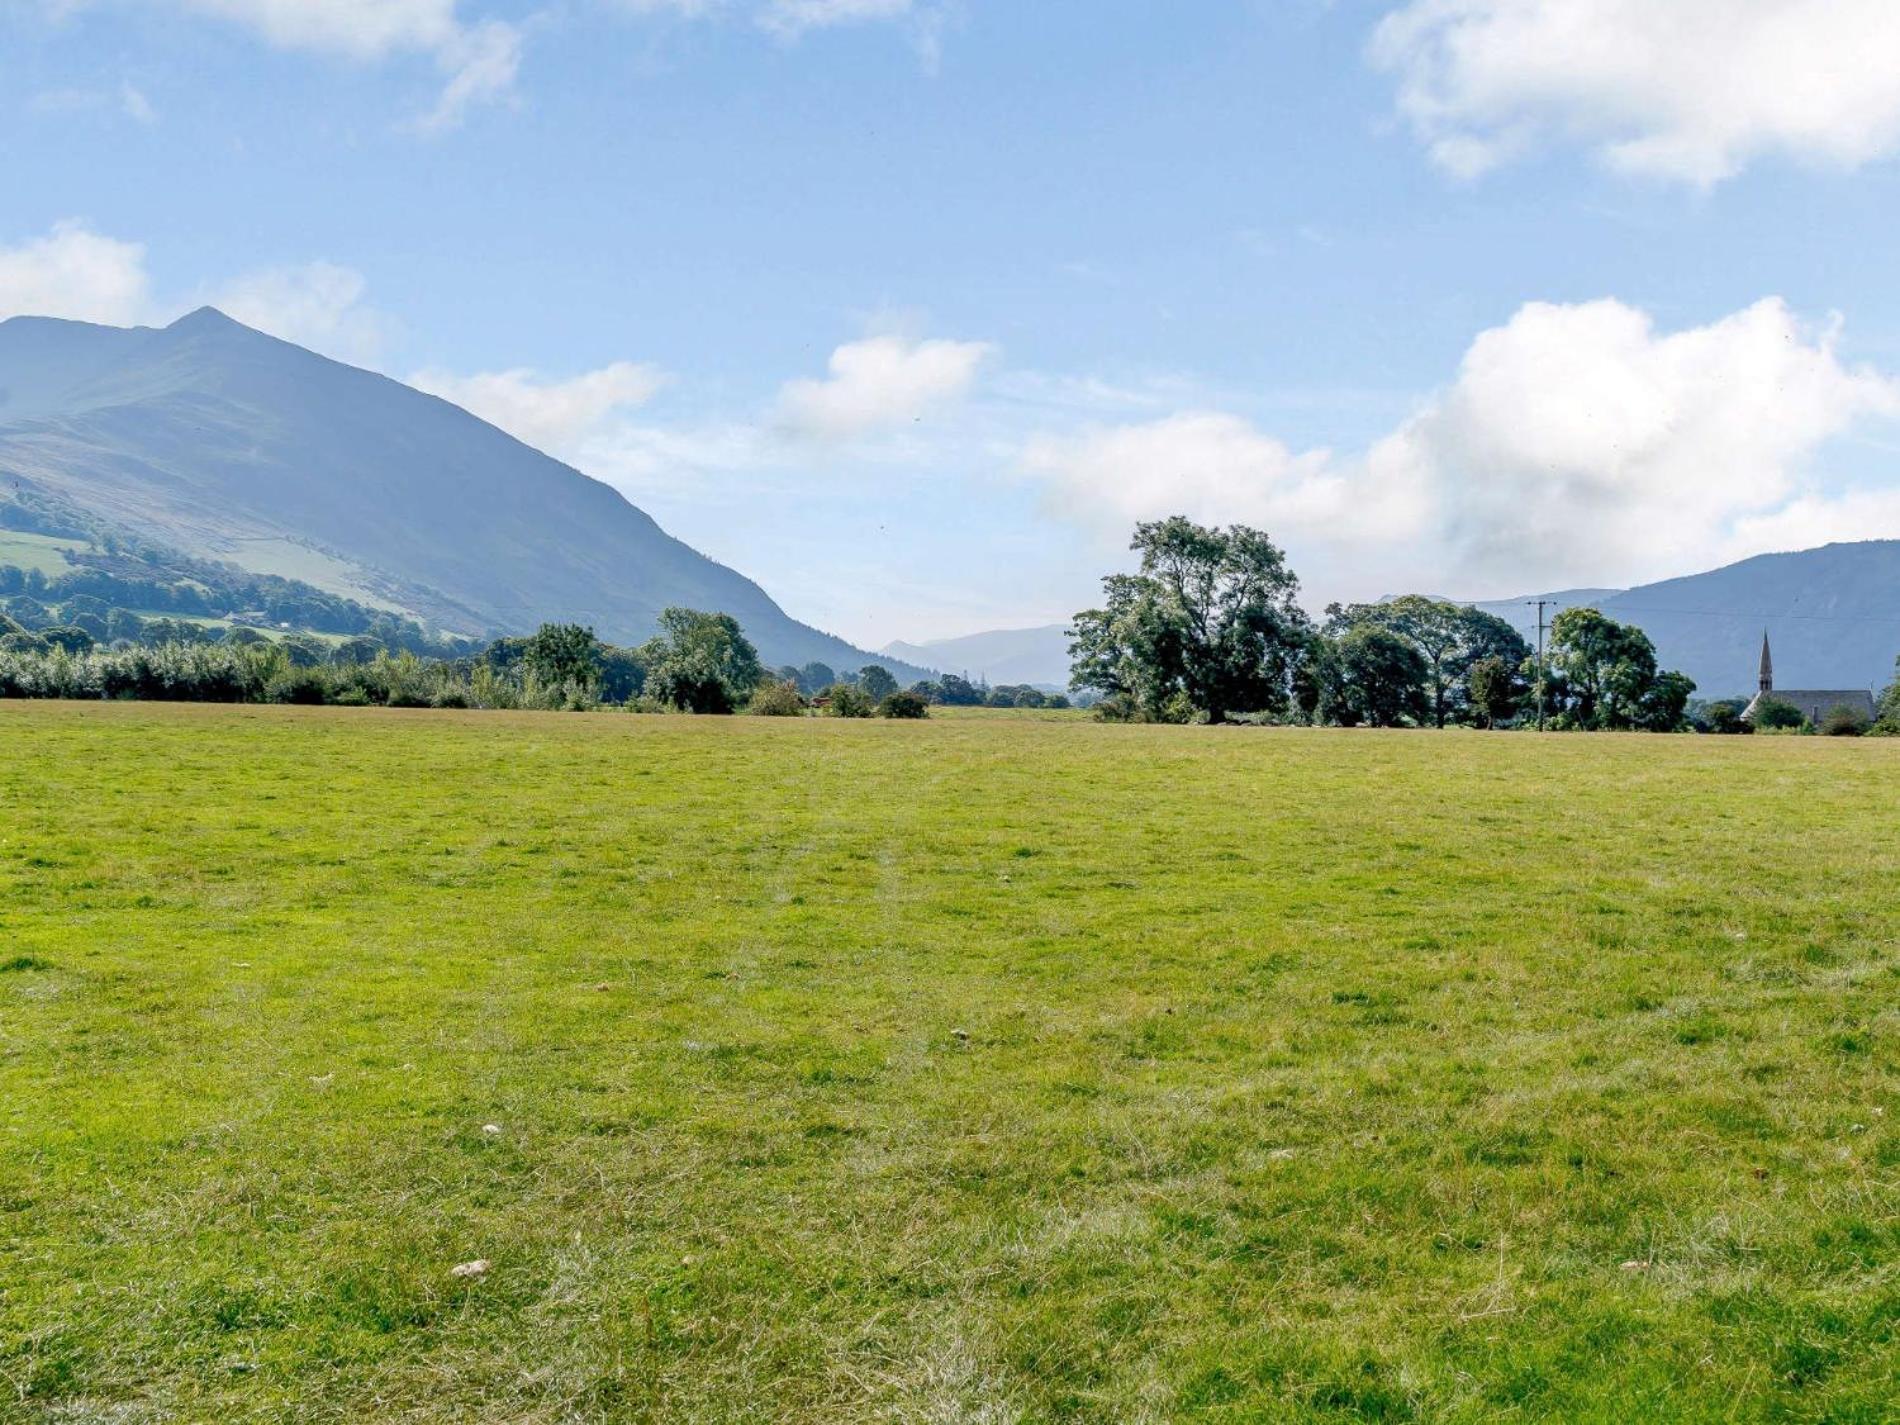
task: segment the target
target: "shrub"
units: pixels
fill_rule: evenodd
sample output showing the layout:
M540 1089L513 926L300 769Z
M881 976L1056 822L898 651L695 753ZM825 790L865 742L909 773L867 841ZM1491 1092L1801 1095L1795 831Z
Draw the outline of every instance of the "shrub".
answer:
M1770 697L1760 701L1756 707L1753 722L1757 729L1770 731L1798 729L1806 725L1806 719L1799 709L1787 702Z
M1740 716L1745 706L1738 700L1719 700L1708 704L1704 712L1704 724L1710 733L1721 735L1745 735L1753 731L1752 725Z
M431 705L438 709L466 710L471 706L469 695L459 687L445 687L435 694Z
M331 699L333 706L362 707L371 705L371 700L367 692L360 686L353 685L341 689Z
M1868 731L1869 721L1864 713L1847 704L1837 704L1824 715L1819 727L1820 734L1828 736L1861 736Z
M923 719L929 717L929 706L921 696L913 692L897 691L886 695L878 705L878 716L891 719Z
M824 712L826 716L846 718L870 718L873 714L873 705L868 697L854 685L842 683L833 683L824 694L825 701Z
M791 681L770 681L759 685L746 710L755 716L792 717L802 716L806 710L806 704L796 683Z
M273 678L267 687L266 695L270 702L282 704L305 705L321 705L329 699L329 682L316 670L305 668L292 668Z

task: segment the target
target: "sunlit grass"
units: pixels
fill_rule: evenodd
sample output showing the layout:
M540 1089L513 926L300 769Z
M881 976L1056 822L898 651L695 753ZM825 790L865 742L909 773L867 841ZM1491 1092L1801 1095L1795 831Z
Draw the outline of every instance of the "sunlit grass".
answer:
M1873 741L1379 734L1129 727L982 713L919 723L0 704L0 1419L103 1420L1891 1420L1897 1384L1900 744Z

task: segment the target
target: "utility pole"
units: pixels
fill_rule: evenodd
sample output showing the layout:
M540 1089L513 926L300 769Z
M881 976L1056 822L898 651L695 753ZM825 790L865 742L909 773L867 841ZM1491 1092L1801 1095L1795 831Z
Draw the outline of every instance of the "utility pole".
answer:
M1546 607L1551 606L1555 600L1526 600L1526 606L1534 605L1537 611L1538 623L1537 670L1536 689L1538 730L1542 732L1545 728L1545 693L1546 689L1545 658L1545 634L1546 624L1544 613Z

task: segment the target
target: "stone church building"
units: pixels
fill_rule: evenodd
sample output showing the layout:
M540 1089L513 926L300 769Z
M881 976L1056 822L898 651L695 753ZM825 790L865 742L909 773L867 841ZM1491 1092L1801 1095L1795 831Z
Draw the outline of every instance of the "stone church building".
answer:
M1809 723L1818 726L1832 709L1846 705L1871 723L1876 712L1873 696L1868 690L1782 690L1774 688L1772 662L1768 636L1764 631L1759 670L1759 690L1742 714L1743 719L1752 722L1759 705L1769 700L1785 703L1797 708Z

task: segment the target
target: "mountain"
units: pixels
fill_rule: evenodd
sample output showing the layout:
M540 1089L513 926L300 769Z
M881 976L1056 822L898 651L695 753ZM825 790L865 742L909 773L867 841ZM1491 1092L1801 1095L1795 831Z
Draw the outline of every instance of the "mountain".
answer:
M1788 688L1865 688L1877 691L1895 679L1895 657L1900 654L1900 539L1832 544L1813 550L1759 556L1711 571L1624 590L1576 590L1477 604L1510 622L1534 642L1537 615L1525 602L1542 597L1558 607L1591 606L1648 632L1665 667L1680 669L1697 682L1699 697L1752 696L1764 629L1772 641L1777 685Z
M1066 691L1070 675L1069 640L1066 623L1025 629L992 631L917 644L894 641L881 651L890 657L920 663L993 685L1031 684Z
M283 576L464 635L531 630L544 620L587 622L609 641L634 644L650 636L660 609L675 604L727 612L739 620L769 665L819 660L845 670L861 666L871 655L790 618L753 582L674 539L621 495L441 399L265 335L205 307L162 329L123 329L28 316L0 323L0 495L12 486L68 503L140 538L257 573ZM892 668L901 679L925 676L921 668Z

